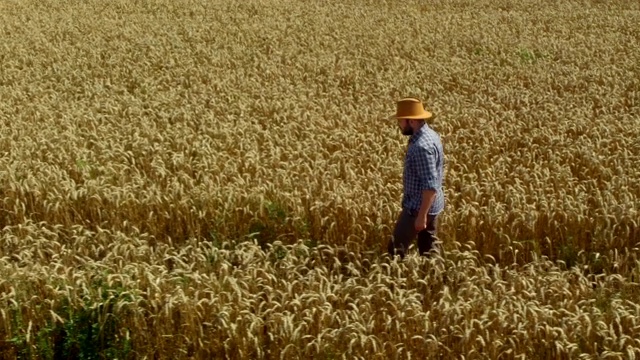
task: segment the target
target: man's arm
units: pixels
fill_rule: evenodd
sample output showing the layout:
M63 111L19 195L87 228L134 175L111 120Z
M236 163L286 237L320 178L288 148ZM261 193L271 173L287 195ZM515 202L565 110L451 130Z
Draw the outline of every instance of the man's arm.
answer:
M419 181L419 185L422 191L422 195L421 204L418 215L415 222L415 229L419 232L427 227L428 215L430 209L435 199L437 183L436 154L435 149L431 147L425 148L421 147L416 149L415 163Z
M419 232L426 228L428 224L428 212L432 205L436 195L436 191L432 189L422 190L422 199L421 204L418 215L415 222L415 229Z

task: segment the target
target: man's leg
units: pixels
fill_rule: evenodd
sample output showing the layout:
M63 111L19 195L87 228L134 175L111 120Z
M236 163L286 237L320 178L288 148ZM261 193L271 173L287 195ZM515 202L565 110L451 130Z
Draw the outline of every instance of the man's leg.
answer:
M437 240L436 236L437 232L437 215L428 215L428 223L426 228L418 233L418 248L420 255L428 255L430 250L439 250L438 245L433 243Z
M403 209L396 223L392 239L389 243L388 249L390 256L399 255L402 259L405 256L411 242L416 237L416 233L414 224L415 222L415 216L413 216L407 211Z

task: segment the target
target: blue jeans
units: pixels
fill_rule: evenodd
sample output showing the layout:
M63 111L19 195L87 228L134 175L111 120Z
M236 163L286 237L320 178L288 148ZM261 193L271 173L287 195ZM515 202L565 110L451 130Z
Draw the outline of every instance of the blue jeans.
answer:
M411 242L418 236L418 250L420 255L428 255L431 249L435 249L434 244L437 232L437 215L428 215L426 228L419 232L415 231L415 221L419 211L414 211L403 209L396 223L392 239L389 243L388 247L388 251L391 256L398 255L402 258L404 258Z

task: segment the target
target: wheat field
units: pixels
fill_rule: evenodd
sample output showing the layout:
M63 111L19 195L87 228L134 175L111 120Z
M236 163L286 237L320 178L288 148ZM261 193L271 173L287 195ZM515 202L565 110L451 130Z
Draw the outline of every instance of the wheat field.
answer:
M411 0L400 2L364 0L228 0L0 1L0 359L635 359L640 351L640 2L621 0ZM444 254L427 258L410 255L403 261L385 257L386 246L400 208L403 157L407 139L388 118L395 112L395 101L406 96L419 97L436 116L429 124L442 135L446 156L446 207L439 221Z

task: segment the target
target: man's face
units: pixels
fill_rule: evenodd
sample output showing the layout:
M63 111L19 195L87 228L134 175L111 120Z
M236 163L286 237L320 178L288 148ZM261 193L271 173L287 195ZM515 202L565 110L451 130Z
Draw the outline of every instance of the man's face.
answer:
M410 125L409 120L405 119L398 119L398 125L400 128L403 135L407 135L408 136L413 135L414 131L412 127Z

